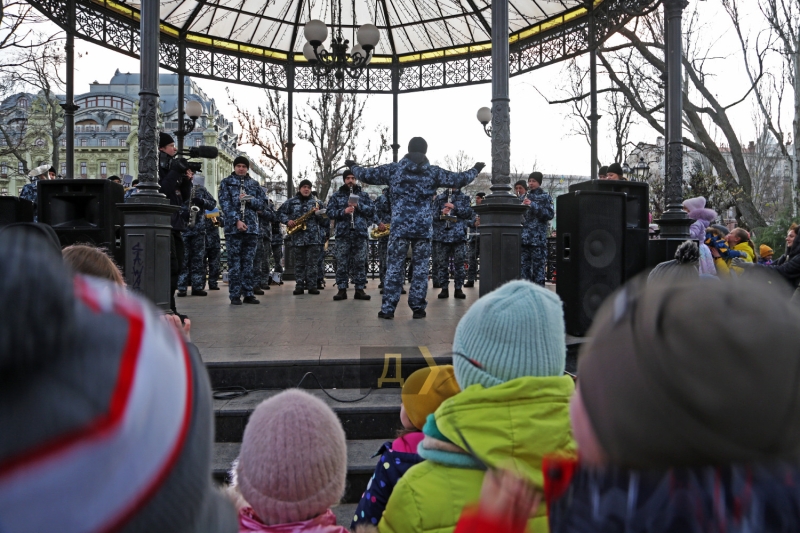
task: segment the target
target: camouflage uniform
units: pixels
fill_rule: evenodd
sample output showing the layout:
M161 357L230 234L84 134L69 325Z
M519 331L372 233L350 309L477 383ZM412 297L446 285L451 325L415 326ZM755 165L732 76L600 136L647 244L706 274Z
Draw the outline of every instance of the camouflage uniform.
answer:
M389 199L389 188L384 188L381 195L375 200L375 207L374 224L382 224L391 224L391 203ZM387 254L389 235L378 240L379 275L381 286L382 287L385 281L385 276L387 265Z
M462 289L465 273L466 250L465 245L467 225L474 215L470 205L470 197L459 191L455 191L450 194L450 202L455 206L450 214L458 218L458 222L449 222L441 220L436 214L441 214L448 199L448 192L442 193L435 199L433 209L433 242L437 244L434 249L438 255L434 264L438 264L439 271L438 276L442 290L448 289L449 283L449 272L450 258L453 257L454 279L454 289Z
M480 252L480 237L476 235L470 235L470 233L477 233L476 222L478 215L474 213L468 225L467 249L468 271L467 270L466 280L473 283L477 280L478 272L478 259Z
M206 252L205 258L207 262L208 270L208 284L209 288L217 288L219 282L221 266L220 267L221 245L221 240L219 232L218 217L214 217L214 219L208 218L208 226L205 238Z
M326 253L325 244L329 242L331 234L330 223L330 219L320 215L318 219L321 235L321 245L317 265L317 285L322 288L325 278L325 270L324 261Z
M524 216L521 244L521 277L538 284L544 286L545 281L547 258L547 237L549 230L549 222L554 216L553 200L549 194L540 187L533 191L529 191L525 196L532 201Z
M34 223L38 221L38 196L37 181L34 181L25 185L24 185L19 195L19 198L33 202Z
M205 242L205 236L210 223L205 216L205 211L213 210L216 206L217 202L204 186L195 186L194 196L202 202L202 206L198 206L200 210L197 214L195 227L186 229L181 235L184 245L184 251L181 271L178 280L178 290L185 292L190 282L193 291L203 290L205 286L205 276L204 259L206 247ZM184 202L190 210L191 199Z
M352 215L345 213L349 200L350 188L344 185L330 198L327 207L327 213L330 219L335 221L335 228L336 284L339 289L347 289L351 277L356 289L364 289L367 283L366 274L366 268L368 249L368 229L375 215L375 207L368 194L357 185L353 186L353 194L358 194L359 202Z
M439 261L441 254L439 251L440 244L437 240L432 240L431 247L431 263L430 267L431 271L431 276L434 288L441 288L442 281L441 280L441 273ZM432 199L432 208L437 196L438 194ZM438 218L438 214L434 212L434 219Z
M123 201L127 202L128 199L137 191L137 187L132 187L127 190L124 193Z
M268 285L270 270L270 266L269 259L272 246L272 223L276 218L276 214L274 208L269 201L266 208L258 213L259 221L259 233L258 242L254 267L254 283L255 287L264 286Z
M280 222L277 217L277 212L276 214L276 218L271 225L271 240L272 254L274 265L274 272L281 273L283 272L283 267L281 263L283 256L283 241L284 237L281 231Z
M424 311L427 305L428 267L430 256L430 241L432 234L432 198L437 188L442 187L460 188L472 182L479 172L476 168L460 173L453 173L430 164L423 154L413 152L406 155L400 162L369 168L354 166L352 170L359 181L370 184L389 186L392 209L391 228L387 254L387 270L381 311L385 314L393 314L399 300L403 282L405 260L409 246L412 251L412 267L414 273L408 297L408 305L415 311Z
M322 233L320 216L312 215L306 222L306 230L298 231L291 235L295 256L296 289L315 289L318 281L319 267L319 256L322 245ZM287 224L289 220L295 220L313 208L315 204L319 206L319 202L312 196L304 197L299 191L295 196L282 204L277 213L281 223Z
M254 280L253 264L257 246L259 231L259 225L257 212L266 208L267 202L266 197L258 182L247 175L243 177L232 174L220 182L218 195L221 211L224 217L224 228L226 239L228 262L229 284L229 296L232 300L237 299L244 293L245 297L253 296ZM247 226L246 232L239 232L236 227L236 223L241 220L240 184L244 185L245 193L254 197L246 205L243 223Z

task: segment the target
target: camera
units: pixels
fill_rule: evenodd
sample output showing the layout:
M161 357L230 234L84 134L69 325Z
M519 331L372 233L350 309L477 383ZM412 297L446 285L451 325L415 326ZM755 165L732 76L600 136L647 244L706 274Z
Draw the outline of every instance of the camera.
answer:
M171 162L170 169L175 170L181 174L185 173L187 170L191 169L195 173L200 172L202 163L200 162L189 161L183 157L175 157Z
M213 159L218 157L218 148L211 146L198 146L189 148L188 152L185 150L180 153L179 156L184 156L188 155L189 158L204 158ZM201 172L202 163L198 162L190 161L185 157L174 157L170 164L170 168L175 170L182 174L191 169L194 173Z

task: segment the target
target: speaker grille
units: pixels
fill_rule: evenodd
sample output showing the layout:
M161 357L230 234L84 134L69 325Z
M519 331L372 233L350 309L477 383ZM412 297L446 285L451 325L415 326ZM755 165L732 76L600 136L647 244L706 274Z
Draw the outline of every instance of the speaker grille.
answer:
M584 242L584 255L587 262L594 268L604 268L611 264L617 253L617 247L614 236L606 230L602 229L597 229L588 234Z

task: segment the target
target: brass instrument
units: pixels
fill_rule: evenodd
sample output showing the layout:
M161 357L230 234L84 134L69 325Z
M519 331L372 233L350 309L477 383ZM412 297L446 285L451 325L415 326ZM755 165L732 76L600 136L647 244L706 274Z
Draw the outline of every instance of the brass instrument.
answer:
M295 223L293 227L287 229L287 234L292 235L298 231L304 231L308 228L306 223L314 214L317 206L317 202L315 199L314 206L309 211L302 215L294 221Z
M190 228L195 228L197 220L197 216L200 210L198 206L190 204L190 214L188 226ZM196 186L192 185L190 197L190 202L195 198Z
M370 235L372 239L380 239L385 237L390 234L390 224L385 224L385 230L381 231L376 227L372 230Z

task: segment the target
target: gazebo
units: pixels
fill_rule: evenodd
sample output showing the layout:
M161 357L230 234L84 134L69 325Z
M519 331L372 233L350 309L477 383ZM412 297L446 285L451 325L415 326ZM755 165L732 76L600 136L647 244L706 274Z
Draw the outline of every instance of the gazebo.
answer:
M519 204L510 193L510 141L508 79L513 76L589 52L591 71L591 176L597 173L597 90L594 54L597 46L634 17L651 12L663 2L665 10L668 76L667 85L667 207L661 234L679 236L685 233L681 200L681 16L686 0L260 0L140 0L30 0L31 4L67 32L67 168L74 167L73 41L77 37L141 59L139 192L134 203L126 205L126 249L138 243L145 265L139 287L159 305L165 305L164 285L157 282L155 273L164 268L163 252L156 244L169 209L157 189L156 123L158 100L157 72L159 67L178 73L181 84L185 75L288 92L288 192L292 192L293 98L294 93L336 91L393 95L393 155L397 161L399 94L492 82L492 191L482 206L481 243L488 252L482 274L481 295L519 273L518 254L509 253L509 242L519 245ZM376 26L379 39L370 54L370 64L338 77L318 72L304 37L304 25L315 18L354 42L358 28L366 23ZM133 266L126 258L126 276L131 280ZM183 116L183 99L179 99L179 116Z

